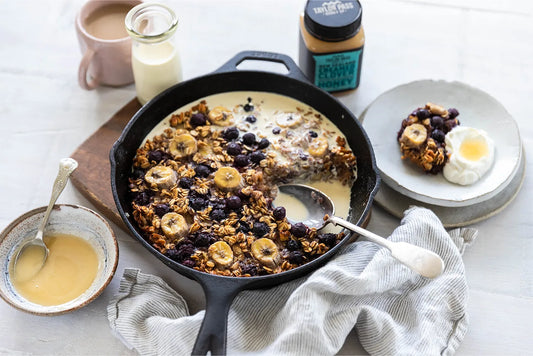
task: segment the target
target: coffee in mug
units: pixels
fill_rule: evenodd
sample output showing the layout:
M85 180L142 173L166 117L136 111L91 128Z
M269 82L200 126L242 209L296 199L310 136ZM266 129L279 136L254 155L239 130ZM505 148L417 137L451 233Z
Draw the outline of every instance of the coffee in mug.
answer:
M83 56L79 66L78 77L79 83L82 88L89 90L93 89L100 85L117 86L127 85L133 82L133 77L131 61L131 40L125 29L125 17L129 10L143 1L137 0L89 0L82 8L76 17L76 29L80 46Z

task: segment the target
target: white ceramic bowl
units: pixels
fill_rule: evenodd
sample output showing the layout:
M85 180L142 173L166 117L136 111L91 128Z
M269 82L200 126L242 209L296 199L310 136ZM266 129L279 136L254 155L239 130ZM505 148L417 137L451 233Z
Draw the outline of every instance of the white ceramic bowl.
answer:
M96 277L91 286L81 295L75 299L60 305L52 306L44 306L28 301L17 293L10 279L10 274L15 254L23 242L35 235L37 228L43 217L46 207L37 208L24 214L16 219L0 233L0 296L10 305L20 310L34 314L43 315L58 315L78 309L93 301L102 292L112 279L118 263L118 245L114 233L108 223L97 213L87 208L75 205L60 204L54 206L46 231L48 232L70 234L83 238L93 246L99 259L99 265Z

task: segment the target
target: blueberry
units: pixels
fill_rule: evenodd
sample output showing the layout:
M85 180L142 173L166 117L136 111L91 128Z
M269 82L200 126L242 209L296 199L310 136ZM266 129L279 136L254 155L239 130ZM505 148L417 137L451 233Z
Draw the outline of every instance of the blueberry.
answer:
M185 189L189 189L192 187L194 183L194 179L189 177L184 177L180 179L179 184L180 187Z
M247 116L245 119L245 121L249 122L250 123L254 123L258 120L257 119L254 115L249 115L251 116Z
M256 139L255 134L251 133L245 133L242 137L242 142L246 145L252 145L256 143Z
M205 178L209 176L211 172L211 170L208 166L200 164L196 168L195 166L195 170L196 176L197 176L201 178Z
M274 208L273 212L273 216L275 220L279 221L284 219L286 215L286 209L283 207L279 206L279 207Z
M275 127L272 129L272 133L276 135L280 133L281 132L281 128L279 127Z
M148 205L150 202L150 194L147 194L149 193L142 191L144 192L137 192L137 193L134 200L137 205L143 205L141 206Z
M240 155L235 156L234 161L234 165L237 167L244 167L251 163L247 155L240 154Z
M314 131L310 130L308 134L309 134L310 137L314 138L318 137L318 133Z
M237 210L241 208L242 207L242 203L241 199L237 196L232 196L226 199L226 207L232 210Z
M248 274L251 276L256 276L258 273L258 269L256 265L255 264L241 263L241 269L243 274Z
M196 265L195 264L194 260L190 259L187 259L183 261L182 264L183 265L187 267L192 268Z
M304 261L304 256L302 252L300 251L291 251L289 254L288 259L290 263L299 265L303 263Z
M297 240L291 239L287 241L286 246L289 251L293 251L298 250L301 248L301 243Z
M254 163L259 164L260 161L266 158L265 154L259 151L255 151L250 154L250 160Z
M460 115L459 114L458 110L455 108L452 108L448 109L449 118L451 119L455 118Z
M197 113L193 114L189 121L190 123L193 127L202 126L206 124L207 120L206 116L202 113Z
M429 118L430 116L431 115L429 110L425 109L421 109L417 111L416 112L416 117L417 115L418 119L423 120Z
M233 142L231 143L230 143L226 146L226 150L229 155L236 156L242 153L242 149L240 145L240 144Z
M226 214L223 209L215 209L211 211L210 215L211 219L215 220L216 221L220 221L226 218Z
M157 204L154 209L155 213L160 217L161 217L167 213L169 212L170 208L168 204L164 203L160 204Z
M230 127L223 131L223 136L226 141L231 141L237 139L239 136L239 130L235 127Z
M259 141L258 146L259 149L264 149L268 147L270 144L269 140L265 138L263 138Z
M254 110L254 105L250 103L248 103L243 106L244 111L249 112Z
M436 141L442 143L445 141L445 134L443 131L436 129L438 130L434 130L431 134L431 137Z
M304 237L307 233L307 227L305 224L301 223L297 223L293 225L292 224L290 230L291 234L295 236L296 237Z
M221 209L225 210L227 205L226 200L224 199L217 199L212 202L213 209Z
M160 162L165 156L164 152L160 150L156 150L154 151L149 151L148 154L148 160L151 161Z
M191 255L195 253L196 249L193 245L188 243L180 244L177 248L173 249L169 249L167 252L167 256L176 261L181 263L185 260L190 259Z
M430 119L431 125L431 126L437 129L442 129L444 125L444 119L440 116L434 116Z
M318 238L319 242L324 244L327 246L331 247L335 245L336 244L337 236L336 234L332 233L326 233L318 235Z
M215 240L215 238L213 234L205 232L199 232L196 236L195 240L194 241L195 246L200 247L205 247L209 246L211 242Z
M269 226L265 223L259 222L255 222L253 226L252 231L256 237L261 237L265 235L270 232L270 230Z
M194 197L189 199L189 206L196 211L199 211L204 210L207 204L207 202L204 198L200 197Z
M450 131L455 127L457 126L457 123L455 119L450 119L452 120L446 120L444 124L444 130L446 133Z
M239 221L239 227L237 228L237 232L241 232L246 233L250 231L250 227L248 223L245 221Z

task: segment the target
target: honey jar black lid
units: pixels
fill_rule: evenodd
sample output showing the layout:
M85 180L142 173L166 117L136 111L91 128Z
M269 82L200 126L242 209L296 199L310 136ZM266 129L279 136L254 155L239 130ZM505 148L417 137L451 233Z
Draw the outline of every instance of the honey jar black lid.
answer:
M304 23L306 28L313 36L326 41L341 41L354 36L358 31L361 25L362 13L362 9L358 0L332 0L328 1L322 0L308 0L304 12Z

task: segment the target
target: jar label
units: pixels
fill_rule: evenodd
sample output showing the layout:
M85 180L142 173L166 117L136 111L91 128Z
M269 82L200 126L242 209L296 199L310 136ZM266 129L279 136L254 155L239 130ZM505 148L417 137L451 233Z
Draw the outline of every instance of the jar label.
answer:
M338 91L358 88L359 82L361 56L364 48L361 48L356 50L336 53L325 54L323 55L313 54L315 69L314 84L319 87L327 91Z

